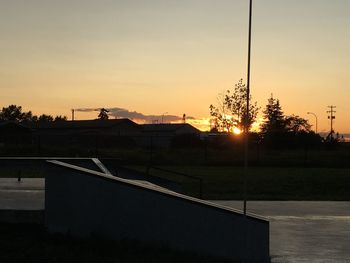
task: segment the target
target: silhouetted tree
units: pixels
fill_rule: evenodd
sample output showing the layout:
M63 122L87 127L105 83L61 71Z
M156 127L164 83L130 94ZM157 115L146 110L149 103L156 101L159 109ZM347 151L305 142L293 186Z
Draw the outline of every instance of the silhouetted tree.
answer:
M314 146L318 145L321 141L321 137L313 132L311 132L311 126L308 121L296 115L285 116L283 113L282 108L278 99L276 99L271 95L264 111L264 117L265 121L261 126L261 136L264 144L269 146L276 147L303 147Z
M3 107L1 111L0 112L0 120L7 121L12 121L24 123L37 122L43 122L62 121L66 121L68 117L59 115L55 117L51 116L52 115L43 114L39 116L33 115L31 111L26 112L22 112L22 107L20 106L14 105L10 105L7 107Z
M67 117L65 116L57 115L54 119L55 122L60 121L67 121Z
M265 110L263 111L264 115L264 121L261 126L261 133L264 135L285 132L286 130L286 123L284 115L278 99L274 99L272 95L271 96L268 100L268 104L266 106Z
M257 102L252 103L252 98L251 94L249 100L250 102L248 116L246 110L247 104L247 88L245 84L243 84L243 79L240 79L238 83L235 86L233 91L228 90L225 98L225 102L228 108L236 119L238 128L243 129L245 122L247 116L248 118L248 122L249 128L255 120L259 110L259 107L257 106Z
M252 97L249 98L250 102L249 112L247 113L246 107L247 97L247 88L242 79L241 78L232 91L228 90L223 94L219 94L217 106L211 105L209 107L212 120L213 127L220 131L226 131L230 132L236 127L242 130L244 126L246 118L248 119L249 128L256 119L259 108L257 105L257 102L252 103Z
M109 118L108 112L110 111L104 108L102 108L101 107L100 112L98 116L98 119L103 120L108 120Z
M42 123L52 122L54 121L54 117L50 115L43 114L39 116L38 121Z
M20 106L14 105L12 104L7 107L3 107L1 112L0 113L0 120L7 121L14 121L19 122L28 121L32 121L34 117L31 111L27 112L22 112L22 107Z
M31 118L26 120L28 122L37 122L38 120L38 116L34 115L33 114Z
M26 112L25 111L22 119L22 121L25 121L32 122L37 120L37 116L32 114L32 112L30 111Z
M218 103L217 101L218 106L216 107L212 105L209 106L211 118L211 130L219 131L220 132L224 132L224 131L228 132L232 131L236 124L235 120L231 117L230 113L227 109L225 105L224 99L224 95L223 94L219 94L217 98Z
M287 131L293 132L296 133L304 131L305 132L310 132L311 130L311 126L306 119L304 119L296 115L293 115L285 117L285 123Z

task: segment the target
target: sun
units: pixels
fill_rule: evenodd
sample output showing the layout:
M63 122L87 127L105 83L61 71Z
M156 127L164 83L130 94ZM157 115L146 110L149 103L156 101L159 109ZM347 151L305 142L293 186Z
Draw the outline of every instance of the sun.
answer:
M238 128L236 126L233 130L233 132L235 135L239 135L243 132Z

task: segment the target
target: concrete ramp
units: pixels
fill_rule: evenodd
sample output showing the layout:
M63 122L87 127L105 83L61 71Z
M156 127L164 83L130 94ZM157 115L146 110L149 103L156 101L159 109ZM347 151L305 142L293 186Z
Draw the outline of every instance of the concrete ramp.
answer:
M115 177L105 173L90 170L58 161L50 160L51 166L46 178L45 205L45 219L47 228L51 232L67 233L78 236L98 235L118 240L126 239L159 244L182 250L192 251L202 255L208 255L252 262L269 262L269 222L261 217L252 215L244 216L240 211L176 193L154 185Z

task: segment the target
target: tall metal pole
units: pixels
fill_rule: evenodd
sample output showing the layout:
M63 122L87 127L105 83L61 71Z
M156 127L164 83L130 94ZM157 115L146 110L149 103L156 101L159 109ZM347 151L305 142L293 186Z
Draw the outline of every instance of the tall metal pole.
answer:
M318 131L318 119L316 114L312 112L307 112L307 114L310 114L314 116L315 118L315 122L316 120L315 125L315 131L317 135Z
M250 82L251 60L251 44L252 22L252 0L250 0L249 3L249 21L248 42L248 53L247 74L247 85L246 104L245 125L245 148L244 169L244 200L243 209L244 215L246 215L247 209L247 187L248 165L248 161L249 139L249 123L250 95Z

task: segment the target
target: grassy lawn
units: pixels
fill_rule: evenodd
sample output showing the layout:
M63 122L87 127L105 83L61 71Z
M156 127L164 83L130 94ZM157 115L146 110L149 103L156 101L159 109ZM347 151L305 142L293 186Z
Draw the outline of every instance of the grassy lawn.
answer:
M350 168L316 168L294 167L252 167L248 169L247 177L248 185L248 200L291 200L350 201ZM169 170L201 178L203 181L202 198L207 199L230 200L241 200L243 197L243 186L244 170L242 167L226 166L209 166L199 165L197 166L175 165L169 166L156 166ZM159 177L169 179L180 184L184 193L195 197L199 197L199 182L195 180L187 178L183 176L161 171L155 169L151 169L149 174ZM45 176L45 171L38 168L26 169L3 167L0 171L0 177L17 177L20 171L22 178L39 178ZM127 167L140 171L145 172L147 167L131 165Z
M137 242L125 241L120 242L112 241L100 238L91 238L81 239L58 235L49 235L45 230L44 226L38 225L12 224L0 224L0 262L5 263L29 262L44 263L48 262L52 263L65 262L83 262L88 263L92 262L115 263L119 262L124 263L140 263L144 262L161 263L173 263L178 262L185 263L189 262L194 263L217 263L232 262L229 261L205 257L201 257L194 254L172 250L171 249L155 245L144 245Z
M282 168L260 167L253 167L248 170L247 176L248 184L248 199L253 200L345 200L350 200L350 169L320 168ZM203 179L203 199L239 200L242 199L243 187L244 169L239 167L215 166L162 166L162 168L198 177ZM149 172L153 175L176 181L182 184L184 192L189 195L198 196L199 187L197 182L184 177L161 171L152 168ZM140 171L145 171L145 167L136 166L132 167Z

